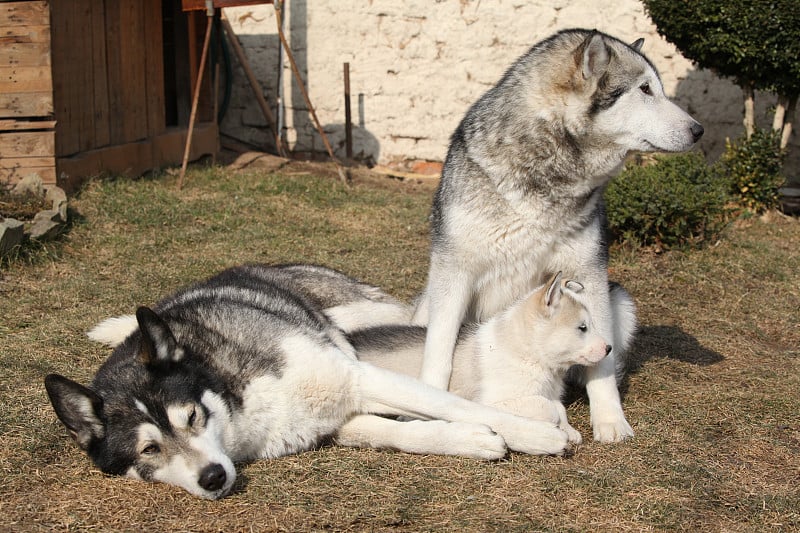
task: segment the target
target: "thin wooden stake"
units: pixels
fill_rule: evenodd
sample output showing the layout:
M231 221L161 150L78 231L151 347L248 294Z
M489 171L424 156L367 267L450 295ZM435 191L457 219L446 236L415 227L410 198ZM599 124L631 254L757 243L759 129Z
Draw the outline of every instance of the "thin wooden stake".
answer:
M203 75L207 59L213 20L214 7L211 1L206 1L208 21L203 45L198 73L193 97L189 123L182 165L178 180L177 189L182 189L190 153L194 126L200 94Z

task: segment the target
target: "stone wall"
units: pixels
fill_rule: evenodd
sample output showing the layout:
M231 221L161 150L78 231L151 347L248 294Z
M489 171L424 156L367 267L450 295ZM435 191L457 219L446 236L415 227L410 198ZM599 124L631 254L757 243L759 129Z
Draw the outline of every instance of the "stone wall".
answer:
M638 0L599 1L581 0L524 1L520 0L357 0L323 1L293 0L284 8L285 30L319 118L338 155L344 155L343 62L350 62L355 155L381 163L402 159L443 160L450 135L469 106L500 78L505 69L535 42L559 30L572 27L596 28L630 42L645 36L644 51L661 72L667 93L707 127L700 148L713 160L722 152L726 137L737 138L742 132L742 99L739 87L704 70L697 69L660 36ZM254 70L272 104L278 92L277 38L273 5L226 9L226 14L244 47ZM270 147L269 131L239 65L235 66L232 102L221 129L225 133L258 146ZM285 134L293 150L323 152L323 148L286 62L282 74ZM771 125L770 108L776 100L768 95L758 95L757 117L762 128ZM795 134L790 145L794 153L787 169L794 176L800 174L800 145Z

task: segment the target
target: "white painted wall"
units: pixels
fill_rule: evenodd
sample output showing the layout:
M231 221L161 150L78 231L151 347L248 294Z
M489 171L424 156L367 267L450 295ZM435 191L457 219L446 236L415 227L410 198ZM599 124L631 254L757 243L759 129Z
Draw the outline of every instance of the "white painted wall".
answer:
M741 92L733 83L696 68L660 36L638 0L599 1L595 0L406 0L290 0L284 8L285 29L317 114L338 155L344 155L343 62L350 62L355 154L383 163L405 159L444 160L450 135L469 106L496 81L510 64L536 42L561 29L576 27L595 28L630 42L645 37L644 52L660 70L668 94L704 124L707 132L699 147L713 160L722 152L726 137L736 138L743 132ZM253 6L225 10L272 105L276 102L278 73L277 36L273 5ZM259 146L271 147L269 131L241 70L237 64L231 105L222 126L222 132ZM323 152L324 148L311 122L303 100L294 83L287 63L282 70L286 135L293 150ZM770 126L774 97L758 96L758 120L762 127ZM793 157L787 168L790 174L800 174L798 136L792 136Z

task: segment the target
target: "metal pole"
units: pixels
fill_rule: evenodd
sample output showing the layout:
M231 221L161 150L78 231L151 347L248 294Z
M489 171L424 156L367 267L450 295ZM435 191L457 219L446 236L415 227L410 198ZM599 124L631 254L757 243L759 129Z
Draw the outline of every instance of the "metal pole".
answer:
M345 137L346 156L349 161L353 158L352 133L351 106L350 79L350 66L348 62L344 62L344 73L345 119Z

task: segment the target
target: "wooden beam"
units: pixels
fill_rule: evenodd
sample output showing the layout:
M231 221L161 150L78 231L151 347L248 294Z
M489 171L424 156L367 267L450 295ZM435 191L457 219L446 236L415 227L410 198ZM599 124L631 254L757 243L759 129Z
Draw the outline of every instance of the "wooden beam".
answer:
M51 129L55 127L56 121L52 120L38 121L7 119L0 119L0 132L14 130L38 130Z
M41 132L14 132L0 133L0 154L3 154L3 158L24 157L43 157L52 156L55 151L55 131L43 131Z
M0 117L15 117L52 116L54 111L53 104L53 94L49 92L31 93L0 93Z
M0 27L17 27L41 24L43 20L48 22L50 14L48 1L22 1L20 2L2 2L0 5Z
M58 185L68 192L75 191L89 178L103 174L137 176L149 171L168 166L179 165L187 136L187 128L169 128L162 134L136 142L110 146L88 151L69 157L57 157ZM210 155L217 150L218 140L218 128L215 122L196 124L189 159L195 160L205 155Z

